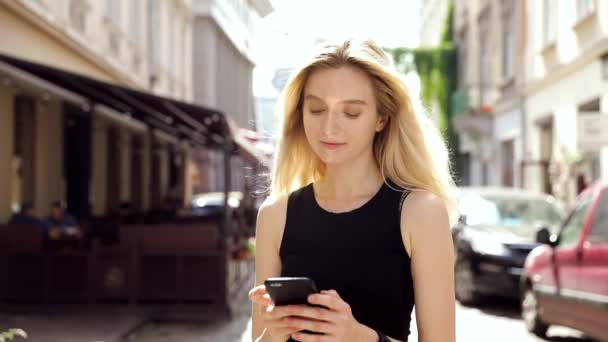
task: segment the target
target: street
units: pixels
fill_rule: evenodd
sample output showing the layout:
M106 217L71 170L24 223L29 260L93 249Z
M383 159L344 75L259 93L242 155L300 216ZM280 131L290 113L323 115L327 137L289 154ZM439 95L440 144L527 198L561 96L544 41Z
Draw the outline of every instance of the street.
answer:
M577 331L561 327L553 327L548 331L549 339L542 339L535 337L527 332L519 316L518 308L516 303L497 301L477 308L470 308L457 305L457 341L476 341L517 342L539 342L543 341L564 342L586 342ZM170 341L189 342L209 342L213 341L230 342L241 342L250 341L251 331L250 306L244 298L233 320L229 322L201 323L166 322L156 322L145 325L127 338L124 342L166 342ZM409 341L416 341L415 320L412 323L413 331Z

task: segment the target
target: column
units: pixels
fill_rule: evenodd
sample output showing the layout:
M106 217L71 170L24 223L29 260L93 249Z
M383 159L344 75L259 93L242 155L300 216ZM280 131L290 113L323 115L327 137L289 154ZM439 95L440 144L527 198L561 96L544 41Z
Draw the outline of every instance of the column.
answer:
M13 172L14 136L14 95L10 88L0 84L0 223L6 222L10 219L11 213L12 198L13 178Z
M191 69L197 71L192 73L193 81L193 94L194 102L212 107L217 107L217 94L218 90L217 86L218 64L218 37L219 33L217 27L211 18L196 16L193 24L194 36L197 38L192 41L193 56Z
M92 147L93 151L92 170L92 195L92 214L95 216L101 216L105 215L107 210L106 205L107 194L106 190L107 186L107 139L108 135L107 130L107 123L101 118L97 116L93 118L93 136Z
M151 201L150 200L151 193L150 188L152 185L151 179L152 169L152 151L151 138L149 132L145 132L142 136L142 180L143 184L142 189L142 210L145 211L149 210Z
M159 151L159 177L158 184L160 196L160 202L161 206L163 206L167 198L169 187L169 153L168 149L170 144L162 142L160 146Z
M119 205L125 202L129 202L131 199L131 148L132 150L131 141L131 134L127 128L121 127L119 132L120 160L120 201Z
M191 148L187 145L184 145L181 151L181 163L179 173L179 183L178 187L179 191L178 195L184 207L189 207L191 203L193 193L192 174L191 164L192 164Z
M36 198L34 204L35 212L38 216L45 217L49 215L52 202L65 199L65 181L63 175L63 151L64 125L63 106L61 102L38 101L36 107L36 130L37 134L36 147L36 164L35 178Z

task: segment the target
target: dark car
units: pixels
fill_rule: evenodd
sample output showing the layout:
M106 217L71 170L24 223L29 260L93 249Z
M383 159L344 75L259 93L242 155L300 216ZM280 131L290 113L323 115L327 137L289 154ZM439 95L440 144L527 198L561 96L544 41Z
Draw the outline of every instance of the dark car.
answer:
M559 223L562 217L561 207L552 196L511 188L499 188L481 187L479 188L461 188L458 204L461 216L459 222L453 227L452 232L456 252L455 279L456 298L464 305L474 305L487 296L497 296L515 299L519 298L520 278L526 257L530 251L538 245L535 238L536 232L543 227L554 229Z
M598 182L580 194L572 210L556 235L552 235L549 231L542 229L537 234L537 241L543 244L532 251L527 258L522 279L522 315L528 330L543 338L551 324L567 326L581 331L602 341L608 341L608 182Z

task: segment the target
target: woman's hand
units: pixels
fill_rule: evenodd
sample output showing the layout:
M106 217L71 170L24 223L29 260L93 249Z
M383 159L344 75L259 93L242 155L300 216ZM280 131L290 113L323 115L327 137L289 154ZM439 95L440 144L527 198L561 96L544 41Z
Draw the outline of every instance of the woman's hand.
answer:
M352 314L350 305L343 300L335 290L330 290L309 296L309 303L315 305L319 305L324 307L296 306L286 306L287 315L286 322L289 327L297 328L298 332L292 334L291 336L296 340L304 342L311 341L324 341L331 342L354 341L367 340L364 338L371 331L356 321ZM325 335L319 335L300 332L306 330L324 334Z
M264 285L259 285L251 290L249 293L250 300L255 304L259 305L262 310L262 317L264 321L263 325L266 331L264 335L269 337L273 341L279 341L283 342L288 340L291 335L301 329L287 325L288 311L286 306L275 306L267 292Z

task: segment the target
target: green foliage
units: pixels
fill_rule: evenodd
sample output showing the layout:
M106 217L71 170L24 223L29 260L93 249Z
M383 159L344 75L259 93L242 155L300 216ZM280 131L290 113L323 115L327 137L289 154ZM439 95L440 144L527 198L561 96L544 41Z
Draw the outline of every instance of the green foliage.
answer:
M0 332L0 342L4 342L12 340L16 337L21 337L25 339L27 336L26 332L21 329L8 329L10 330L4 332Z
M439 46L430 48L426 47L410 49L406 48L387 49L393 56L397 66L402 72L407 73L414 70L418 73L421 84L421 100L426 107L431 107L435 102L438 106L438 126L451 150L458 151L458 139L451 123L453 114L451 106L451 96L457 87L457 52L453 37L453 7L450 2L444 25ZM453 158L452 165L456 162Z

